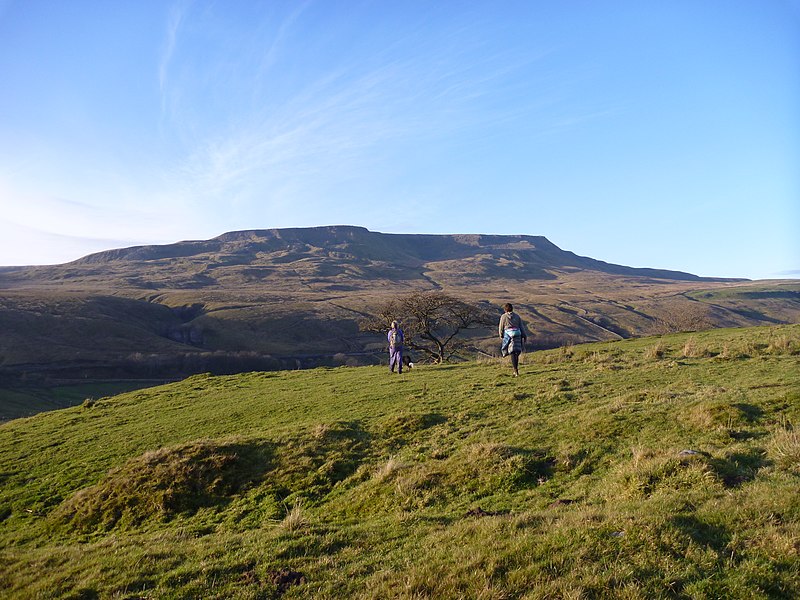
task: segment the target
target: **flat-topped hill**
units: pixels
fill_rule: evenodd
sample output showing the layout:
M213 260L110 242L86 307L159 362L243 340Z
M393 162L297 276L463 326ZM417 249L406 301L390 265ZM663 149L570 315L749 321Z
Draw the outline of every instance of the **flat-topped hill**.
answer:
M265 284L285 286L286 282L335 286L344 283L363 289L382 281L394 281L404 285L429 282L428 276L456 286L480 279L555 279L559 274L583 270L607 274L657 278L676 281L699 281L700 277L677 271L634 268L610 264L562 250L542 236L510 235L447 235L385 234L350 225L306 228L258 230L230 232L209 240L124 248L97 253L64 265L23 268L1 278L9 284L23 283L84 285L100 281L141 288L157 287L170 288L213 288L234 285L256 286Z
M800 283L793 281L758 282L701 278L687 273L613 265L561 249L540 235L429 235L385 234L348 226L325 227L230 232L210 240L110 250L62 265L5 269L0 274L0 417L17 416L98 393L75 385L177 378L198 372L231 373L256 369L301 368L323 364L376 364L383 346L380 336L360 331L358 323L390 299L415 291L438 290L497 311L510 300L531 330L530 344L535 348L713 328L800 322ZM497 353L494 330L473 331L474 352Z

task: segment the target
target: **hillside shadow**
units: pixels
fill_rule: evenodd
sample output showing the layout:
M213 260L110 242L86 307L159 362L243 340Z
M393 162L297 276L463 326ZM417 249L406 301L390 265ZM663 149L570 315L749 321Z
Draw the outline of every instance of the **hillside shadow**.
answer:
M757 448L744 452L735 452L730 454L723 458L712 459L708 462L721 479L726 487L733 488L737 488L743 484L753 480L760 469L770 465L770 461L766 460L761 449Z
M730 540L731 536L725 528L702 521L693 515L678 515L671 518L671 522L678 530L687 535L696 543L701 546L709 548L718 553L723 551L726 547Z
M525 466L524 475L521 479L520 484L526 487L535 487L539 485L543 479L546 480L552 478L556 470L557 462L554 457L542 450L512 447L512 451L522 457L525 462Z
M744 417L750 422L757 422L763 417L764 413L763 409L761 407L747 403L733 403L732 406L737 409L740 410Z
M359 421L337 421L317 425L312 431L302 433L285 442L276 452L276 465L267 475L266 485L282 498L298 493L307 498L316 500L324 496L337 484L356 472L373 443L373 434L364 429Z
M744 308L728 308L732 312L748 319L754 320L758 322L764 322L774 324L780 324L784 323L780 319L776 319L754 309Z

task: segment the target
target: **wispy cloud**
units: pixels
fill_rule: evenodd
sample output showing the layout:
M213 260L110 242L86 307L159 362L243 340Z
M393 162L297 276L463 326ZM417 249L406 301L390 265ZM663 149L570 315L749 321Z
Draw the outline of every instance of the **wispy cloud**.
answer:
M424 148L459 132L484 131L501 123L509 124L520 117L521 107L484 109L498 91L519 85L522 73L548 52L516 59L513 50L486 54L468 45L478 34L475 26L456 25L449 34L455 38L435 44L413 35L375 50L376 55L346 59L323 70L308 70L302 84L284 97L268 96L263 84L281 56L286 56L306 42L299 31L310 3L304 3L287 15L259 50L247 44L247 50L258 54L252 71L244 74L242 80L219 82L230 87L229 94L256 98L250 110L221 119L217 128L205 130L185 158L168 174L174 188L194 202L257 203L261 206L276 198L278 190L318 189L326 183L369 173L378 166L377 156L390 154L394 148L417 144ZM234 46L218 59L223 62L237 61L246 64L249 58L238 54L243 48ZM532 97L528 109L543 101ZM169 30L174 32L178 22L175 18ZM531 91L521 86L519 95Z
M162 120L171 102L170 93L174 90L170 90L169 81L170 70L175 52L181 27L194 0L180 0L171 6L168 16L166 29L158 67L158 78L161 97Z
M161 110L158 123L145 123L158 133L152 144L153 154L139 163L104 165L98 156L93 173L65 169L63 180L46 187L27 185L23 176L10 178L19 184L8 197L25 198L4 214L6 225L33 223L42 236L59 233L75 239L153 240L216 235L229 228L258 226L267 223L304 224L322 218L355 223L395 222L374 198L397 195L398 170L427 169L414 155L427 153L447 157L503 127L511 128L545 108L558 106L559 89L534 75L550 51L521 52L512 44L488 48L481 22L441 11L433 37L422 15L417 25L406 23L399 27L371 3L358 4L346 14L322 2L276 3L236 11L200 0L177 0L167 8L153 72ZM415 190L403 203L418 218L446 189L446 182L414 183L411 176L401 184ZM376 10L360 22L359 10ZM577 124L566 115L561 127ZM518 102L500 101L510 93Z
M0 174L0 197L3 201L3 210L0 218L3 231L3 252L14 252L13 244L9 243L9 231L20 239L30 235L25 246L32 246L30 239L53 240L93 240L92 249L108 241L133 243L137 240L152 241L172 239L176 214L170 206L149 207L146 202L128 205L121 201L115 204L79 200L69 197L55 196L37 190L31 191L7 174ZM48 243L38 244L37 252L48 254Z
M142 242L133 239L122 237L107 237L72 235L54 232L46 229L42 229L0 218L0 234L4 240L0 248L0 266L12 266L36 264L58 264L75 260L93 252L135 245Z
M255 77L256 82L261 82L280 58L285 49L285 42L290 37L291 31L302 14L308 9L311 4L310 0L298 3L294 9L285 19L281 20L280 24L275 35L270 38L269 42L265 45L263 43L263 28L257 29L257 39L262 40L261 47L257 47L256 51L261 57L256 70ZM260 86L254 86L255 90Z

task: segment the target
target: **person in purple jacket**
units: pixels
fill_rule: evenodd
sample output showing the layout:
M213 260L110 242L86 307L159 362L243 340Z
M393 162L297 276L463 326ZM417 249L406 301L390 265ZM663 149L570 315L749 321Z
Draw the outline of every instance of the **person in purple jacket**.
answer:
M389 364L390 372L394 372L395 367L397 365L398 373L402 373L403 365L403 356L404 334L397 321L393 321L387 337L389 344L389 348L390 360Z

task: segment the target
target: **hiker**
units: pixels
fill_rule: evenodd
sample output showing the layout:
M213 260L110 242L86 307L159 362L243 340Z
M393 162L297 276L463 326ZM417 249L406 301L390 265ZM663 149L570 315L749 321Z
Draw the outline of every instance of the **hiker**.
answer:
M404 334L397 321L392 321L391 328L388 333L389 350L390 360L389 364L390 372L394 372L395 367L397 365L398 373L402 374L403 364L403 354Z
M503 357L510 355L515 377L519 375L518 367L520 354L523 350L527 336L521 318L513 310L512 304L507 303L503 306L505 313L500 317L499 328L499 335L502 340L501 353Z

